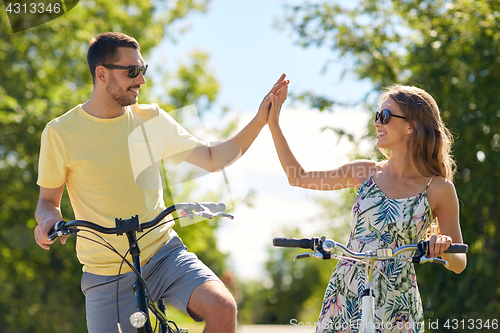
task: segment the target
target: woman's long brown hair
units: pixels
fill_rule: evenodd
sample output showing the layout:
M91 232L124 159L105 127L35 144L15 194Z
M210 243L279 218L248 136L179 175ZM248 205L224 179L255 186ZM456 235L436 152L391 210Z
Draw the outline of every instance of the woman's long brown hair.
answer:
M441 118L438 105L430 94L420 88L396 84L385 89L385 93L382 96L383 100L389 97L393 99L399 106L407 120L411 125L413 129L411 136L408 141L408 153L411 166L415 168L419 174L423 177L441 176L451 181L456 171L456 166L451 153L451 147L453 142L453 138L451 134L444 124Z

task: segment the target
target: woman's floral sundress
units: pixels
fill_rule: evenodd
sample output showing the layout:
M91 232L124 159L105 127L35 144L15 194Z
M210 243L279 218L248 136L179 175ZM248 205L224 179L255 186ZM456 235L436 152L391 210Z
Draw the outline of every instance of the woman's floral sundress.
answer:
M405 199L390 199L374 184L373 173L359 189L353 209L353 219L350 236L347 247L353 251L360 252L388 247L394 249L403 245L416 243L422 239L433 218L426 192L432 178L427 185L426 189L420 194ZM390 283L380 274L374 271L372 285L375 292L375 332L424 332L423 311L413 264L398 260L377 261L376 267L388 277ZM361 294L365 287L365 273L362 265L355 265L352 261L340 260L333 272L326 290L320 315L315 333L334 333L338 332L359 333L361 316ZM412 253L407 253L403 256L408 256Z

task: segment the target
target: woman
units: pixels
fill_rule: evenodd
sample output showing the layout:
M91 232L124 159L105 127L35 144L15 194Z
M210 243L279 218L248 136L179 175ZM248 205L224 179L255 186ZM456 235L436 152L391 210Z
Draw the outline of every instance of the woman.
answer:
M449 262L448 268L458 274L464 270L466 265L466 254L443 254L451 243L463 243L459 222L459 203L453 183L454 163L450 152L452 137L442 122L437 104L427 92L419 88L399 85L389 86L382 97L381 111L376 113L377 145L387 159L379 163L367 160L357 160L328 171L305 171L293 154L279 126L279 113L289 88L285 85L277 96L273 96L269 116L269 125L280 161L291 185L310 189L331 190L354 187L358 190L353 210L353 219L350 236L347 246L352 250L362 252L382 247L394 248L407 244L413 244L423 239L431 228L431 224L438 225L430 239L430 257L441 257ZM413 264L401 261L377 263L378 268L388 276L392 286L387 286L387 280L376 272L372 281L376 291L375 308L375 320L384 332L423 332L423 312ZM316 332L358 332L357 322L361 317L359 290L364 290L364 270L353 270L354 265L350 261L341 260L335 268L327 288Z

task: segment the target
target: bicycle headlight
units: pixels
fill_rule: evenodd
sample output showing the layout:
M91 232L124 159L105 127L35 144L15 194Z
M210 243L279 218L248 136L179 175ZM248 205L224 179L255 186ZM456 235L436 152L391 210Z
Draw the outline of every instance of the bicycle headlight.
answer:
M136 312L131 315L129 320L130 320L131 325L135 328L140 328L144 326L147 320L147 317L145 313L141 311L142 312Z

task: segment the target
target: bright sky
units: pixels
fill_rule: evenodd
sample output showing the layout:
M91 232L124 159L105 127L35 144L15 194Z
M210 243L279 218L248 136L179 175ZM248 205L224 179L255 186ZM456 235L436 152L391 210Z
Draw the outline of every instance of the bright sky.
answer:
M257 0L248 1L240 0L212 0L207 13L190 15L182 24L192 29L177 39L177 43L162 42L148 62L158 66L173 68L179 63L185 62L186 55L191 51L197 49L206 51L210 56L209 64L221 86L218 106L229 106L231 110L250 111L255 112L262 99L283 72L291 82L290 91L298 92L309 90L345 101L352 101L358 99L372 87L368 81L356 81L352 75L347 74L345 80L340 80L340 75L344 68L350 68L347 60L338 60L332 51L322 48L303 48L294 44L295 38L289 28L281 31L274 27L278 21L282 22L285 17L284 3L298 4L303 1ZM325 75L320 74L327 60L334 60Z
M294 38L289 30L281 31L274 28L276 21L284 18L283 1L247 0L213 0L207 14L191 15L187 21L191 29L174 44L164 41L147 60L151 67L162 66L174 68L194 49L204 50L210 54L209 65L220 83L221 89L218 100L212 111L216 115L223 106L228 106L231 111L215 125L213 120L201 126L223 128L230 120L239 119L239 128L243 128L255 114L262 99L282 73L286 73L290 83L290 92L312 91L343 101L358 101L372 88L370 82L357 80L351 75L346 75L342 81L339 76L349 61L336 59L335 54L327 49L304 49L294 44ZM237 198L233 221L224 221L217 234L219 250L230 253L230 262L240 278L260 279L263 272L263 264L267 257L267 247L271 245L273 237L284 236L280 230L285 226L299 226L304 236L321 236L321 223L313 223L307 221L321 210L315 199L319 196L334 197L335 193L305 190L291 187L287 181L276 154L269 130L266 126L263 131L243 157L227 169L231 190ZM331 113L308 110L303 106L292 109L286 101L280 123L292 149L304 167L314 169L329 169L347 161L346 155L352 147L345 141L337 142L338 138L330 131L321 132L320 128L326 126L341 128L358 135L365 130L368 115L358 110L337 110ZM250 189L256 194L251 208L241 202ZM327 60L334 60L326 73L321 75L322 68ZM295 5L302 1L287 1Z

